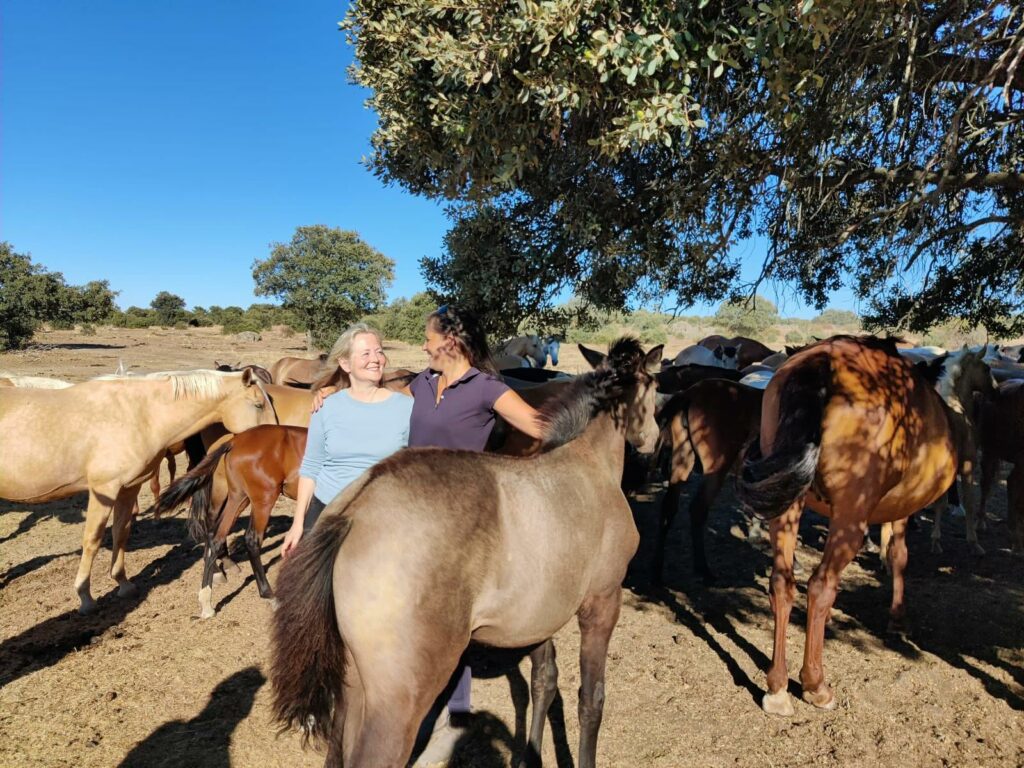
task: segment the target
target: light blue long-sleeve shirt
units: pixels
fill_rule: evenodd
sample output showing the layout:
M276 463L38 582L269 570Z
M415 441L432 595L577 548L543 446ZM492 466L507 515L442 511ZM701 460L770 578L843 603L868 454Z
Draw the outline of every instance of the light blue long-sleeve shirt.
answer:
M299 471L300 476L315 480L314 496L326 504L371 466L407 445L413 398L397 393L391 393L387 399L374 403L366 403L353 399L346 389L326 398L321 409L312 415L309 426L306 449Z

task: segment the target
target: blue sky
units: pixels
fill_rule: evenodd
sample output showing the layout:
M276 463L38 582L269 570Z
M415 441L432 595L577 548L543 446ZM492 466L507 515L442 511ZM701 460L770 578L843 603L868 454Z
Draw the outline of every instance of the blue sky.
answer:
M376 119L362 104L366 93L346 81L351 52L337 26L347 7L336 0L287 3L280 0L143 2L102 0L4 0L0 16L0 237L50 270L62 272L69 283L108 279L122 307L147 305L161 289L183 296L188 305L245 305L264 299L253 296L252 262L267 257L270 242L289 240L297 225L321 223L359 231L363 239L396 261L396 277L389 296L409 296L424 287L417 263L422 256L439 254L447 222L439 205L383 185L361 165ZM786 315L815 315L790 298L781 308ZM747 243L741 251L751 265L763 249ZM835 304L852 309L849 299Z

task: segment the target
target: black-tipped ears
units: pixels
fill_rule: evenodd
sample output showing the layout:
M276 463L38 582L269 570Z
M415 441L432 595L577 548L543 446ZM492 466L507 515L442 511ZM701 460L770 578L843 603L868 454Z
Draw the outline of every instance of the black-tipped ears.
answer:
M646 371L654 370L659 368L664 347L663 343L653 348L646 354L643 366Z

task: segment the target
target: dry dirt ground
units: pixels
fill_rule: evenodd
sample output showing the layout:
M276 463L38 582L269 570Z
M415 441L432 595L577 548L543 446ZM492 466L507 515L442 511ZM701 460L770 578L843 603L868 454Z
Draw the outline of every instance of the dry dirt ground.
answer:
M962 519L946 522L946 554L929 554L927 522L911 533L907 595L913 635L906 641L885 637L889 587L876 555L862 553L846 573L827 636L825 664L840 706L827 714L798 701L793 718L767 717L758 706L771 646L771 621L766 593L767 555L743 537L748 523L736 510L730 492L712 513L708 550L720 580L710 589L691 576L689 539L683 514L670 539L668 587L659 591L645 587L655 517L650 495L634 505L644 543L635 559L608 662L607 700L599 744L599 764L606 766L956 766L1024 764L1023 563L1008 553L1005 520L993 521L981 539L988 556L975 559L966 550ZM293 733L278 736L270 720L266 676L268 603L259 599L244 557L227 585L215 588L216 618L198 620L199 550L186 540L183 518L139 519L129 541L128 572L141 591L135 599L119 599L107 574L109 559L101 551L92 576L100 610L89 618L78 617L72 588L79 552L85 498L36 506L0 501L0 766L315 766L323 760ZM96 337L60 332L41 334L30 351L0 356L0 369L80 380L124 364L150 370L206 366L217 360L269 363L282 354L304 355L300 338L266 335L261 343L241 343L205 328L187 331L101 329ZM529 664L481 664L474 686L475 726L459 749L456 766L505 766L521 753L525 739ZM561 695L550 715L543 754L546 766L574 766L576 751L577 630L572 622L557 635ZM263 553L273 581L293 502L280 501ZM823 520L806 515L798 557L809 573L821 552ZM791 678L796 680L803 644L804 596L801 588L789 633ZM418 350L394 345L392 363L415 366L423 361ZM563 368L583 365L577 352L566 349ZM1005 492L999 488L994 512L1005 517Z

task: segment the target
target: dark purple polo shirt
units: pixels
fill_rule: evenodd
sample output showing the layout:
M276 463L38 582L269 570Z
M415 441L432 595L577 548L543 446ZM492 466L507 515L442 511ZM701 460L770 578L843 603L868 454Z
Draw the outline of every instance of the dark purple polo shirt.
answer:
M436 395L439 374L427 368L409 384L414 400L410 422L408 446L413 447L428 446L475 451L483 451L495 421L494 402L510 388L496 376L471 367L464 375L446 387L439 402Z

